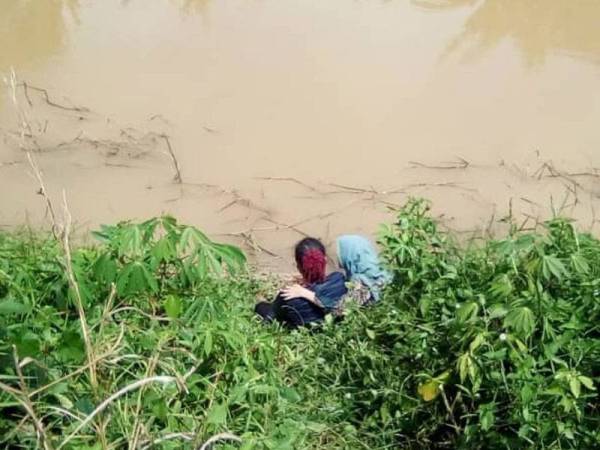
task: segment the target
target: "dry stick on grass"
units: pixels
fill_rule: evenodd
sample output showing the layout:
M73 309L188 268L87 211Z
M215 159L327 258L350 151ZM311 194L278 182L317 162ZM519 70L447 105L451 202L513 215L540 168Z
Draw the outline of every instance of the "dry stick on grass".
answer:
M129 450L136 450L141 431L140 417L140 413L142 408L142 396L145 391L145 386L142 386L138 392L138 396L135 411L134 417L135 417L133 429L133 437L129 441ZM146 371L145 377L147 378L154 374L160 353L160 348L157 353L151 357L148 365Z
M443 384L441 387L440 385L440 392L442 396L444 404L446 408L448 414L448 418L452 421L451 427L454 428L457 434L460 435L461 431L461 429L456 422L454 418L454 414L452 409L445 394L444 388Z
M196 436L192 433L169 433L160 438L158 438L147 444L142 447L142 450L146 450L153 447L154 445L170 440L179 439L187 441L193 441Z
M80 289L76 279L72 265L72 259L69 240L70 236L72 219L68 206L65 191L63 191L63 224L62 229L58 225L52 202L47 194L40 171L29 151L27 154L30 165L40 185L40 189L39 193L43 196L50 212L53 225L53 231L57 239L61 242L65 256L65 266L70 287L75 294L75 301L80 321L80 325L84 342L87 357L91 387L96 396L98 393L98 388L95 352L91 341ZM106 448L105 437L101 432L100 439L104 448ZM60 235L57 231L61 229Z
M45 436L45 430L42 423L39 421L30 401L24 399L22 394L19 390L15 389L10 386L0 382L0 391L4 391L14 397L20 405L24 408L28 415L32 420L38 436ZM46 439L44 439L45 445L43 443L43 448L46 450L51 450L52 448Z
M85 427L94 419L94 417L100 413L110 405L114 401L129 392L137 389L147 384L156 382L161 384L176 383L177 381L176 377L166 376L152 376L154 377L145 378L137 381L123 388L110 396L105 400L77 426L73 432L63 440L57 448L59 450L69 442Z
M22 372L22 366L18 356L17 348L13 344L13 355L16 371L19 381L22 397L19 401L24 407L32 419L37 434L38 442L41 442L42 446L45 450L51 450L52 446L48 440L46 435L44 426L41 420L36 415L33 403L31 402L26 382Z
M238 443L242 442L241 438L233 434L229 433L221 433L214 436L209 439L198 448L198 450L211 450L213 445L218 442L225 441L230 441Z
M91 111L87 108L83 107L71 106L67 106L59 104L51 100L49 94L47 90L39 87L33 86L25 82L19 83L23 87L25 95L30 106L34 105L33 104L28 94L29 89L36 91L41 93L44 98L45 102L50 106L64 110L78 112L83 113L87 113Z
M183 183L182 182L182 178L180 169L178 161L174 153L169 137L165 134L161 134L160 136L165 142L167 146L168 152L169 153L173 163L175 171L174 181L179 184Z
M73 377L88 370L91 365L87 364L80 367L72 372L45 385L35 390L30 393L30 397L33 397L47 390L51 387L57 384ZM114 354L122 341L125 333L125 328L122 324L120 333L113 344L110 347L108 351L97 357L96 356L95 364L97 364L103 360Z
M26 424L29 418L29 416L28 415L24 415L24 416L14 428L0 439L0 444L3 444L12 440L13 437L17 435L21 432L21 428ZM2 390L2 386L0 386L0 390Z
M62 242L65 255L66 267L67 274L70 286L75 294L75 301L80 321L81 328L87 356L88 363L90 366L90 379L93 391L97 392L97 378L94 351L90 338L82 297L79 285L76 279L72 265L72 261L69 238L71 229L72 217L67 204L66 192L63 189L63 204L64 222L62 234Z

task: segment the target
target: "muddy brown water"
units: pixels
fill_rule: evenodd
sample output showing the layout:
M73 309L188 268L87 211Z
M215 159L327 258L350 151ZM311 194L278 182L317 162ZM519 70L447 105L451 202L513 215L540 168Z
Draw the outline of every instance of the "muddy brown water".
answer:
M577 218L580 228L595 229L600 185L600 1L596 0L143 0L3 0L0 18L0 72L9 77L12 66L21 83L14 95L5 85L0 93L0 227L48 224L44 206L24 153L29 149L40 166L50 195L59 204L63 188L80 231L95 228L97 224L170 213L209 232L213 237L242 244L266 267L287 267L292 243L304 234L316 235L331 243L337 234L349 232L373 235L380 223L393 219L387 207L402 204L409 195L429 197L445 225L467 235L503 231L502 219L510 213L526 228L558 209ZM174 182L174 164L163 136L167 136L180 168L183 183Z

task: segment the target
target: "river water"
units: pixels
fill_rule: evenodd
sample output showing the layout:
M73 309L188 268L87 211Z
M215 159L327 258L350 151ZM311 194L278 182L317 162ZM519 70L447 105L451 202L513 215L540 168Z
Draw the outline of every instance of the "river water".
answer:
M6 85L0 93L0 226L48 224L45 206L24 154L29 149L41 169L49 194L58 206L64 189L76 224L84 231L106 222L170 213L220 239L242 244L264 265L281 266L288 257L292 243L304 234L315 234L330 243L339 232L375 234L378 224L393 218L388 209L414 195L432 199L434 212L450 228L467 235L501 231L507 214L525 228L558 210L576 217L581 228L595 229L600 188L600 94L600 0L3 0L0 18L0 70L7 78L14 69L19 83L14 92ZM178 163L182 183L174 179Z

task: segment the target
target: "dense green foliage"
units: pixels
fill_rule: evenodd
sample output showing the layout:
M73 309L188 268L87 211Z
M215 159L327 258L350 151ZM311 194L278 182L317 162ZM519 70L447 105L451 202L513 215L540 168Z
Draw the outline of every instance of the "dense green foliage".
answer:
M340 324L329 320L317 330L285 331L275 326L263 326L253 317L252 305L258 295L272 296L277 287L246 272L244 256L237 248L215 243L193 227L184 227L167 217L138 224L124 223L99 231L100 245L73 250L72 265L81 298L90 341L86 344L76 293L69 281L64 253L54 240L22 234L0 234L0 447L87 450L109 448L194 449L218 432L229 431L243 438L241 444L221 443L222 448L266 449L501 448L599 448L600 416L596 387L600 378L600 240L576 232L569 220L555 219L537 233L511 233L506 239L463 247L438 230L422 201L412 201L398 212L395 222L381 230L380 244L394 280L380 304L364 310L351 310ZM88 424L82 422L108 397L138 380L150 381L111 400Z

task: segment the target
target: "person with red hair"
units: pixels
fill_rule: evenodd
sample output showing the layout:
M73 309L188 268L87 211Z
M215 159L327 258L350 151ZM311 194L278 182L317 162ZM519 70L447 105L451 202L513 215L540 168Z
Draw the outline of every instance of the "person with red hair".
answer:
M258 315L268 322L276 320L291 328L295 328L305 325L322 321L327 313L335 310L339 302L347 292L344 275L340 272L326 273L327 259L325 247L318 239L307 237L296 244L294 254L297 267L302 277L301 283L290 286L280 291L273 303L261 302L256 305L255 310Z

